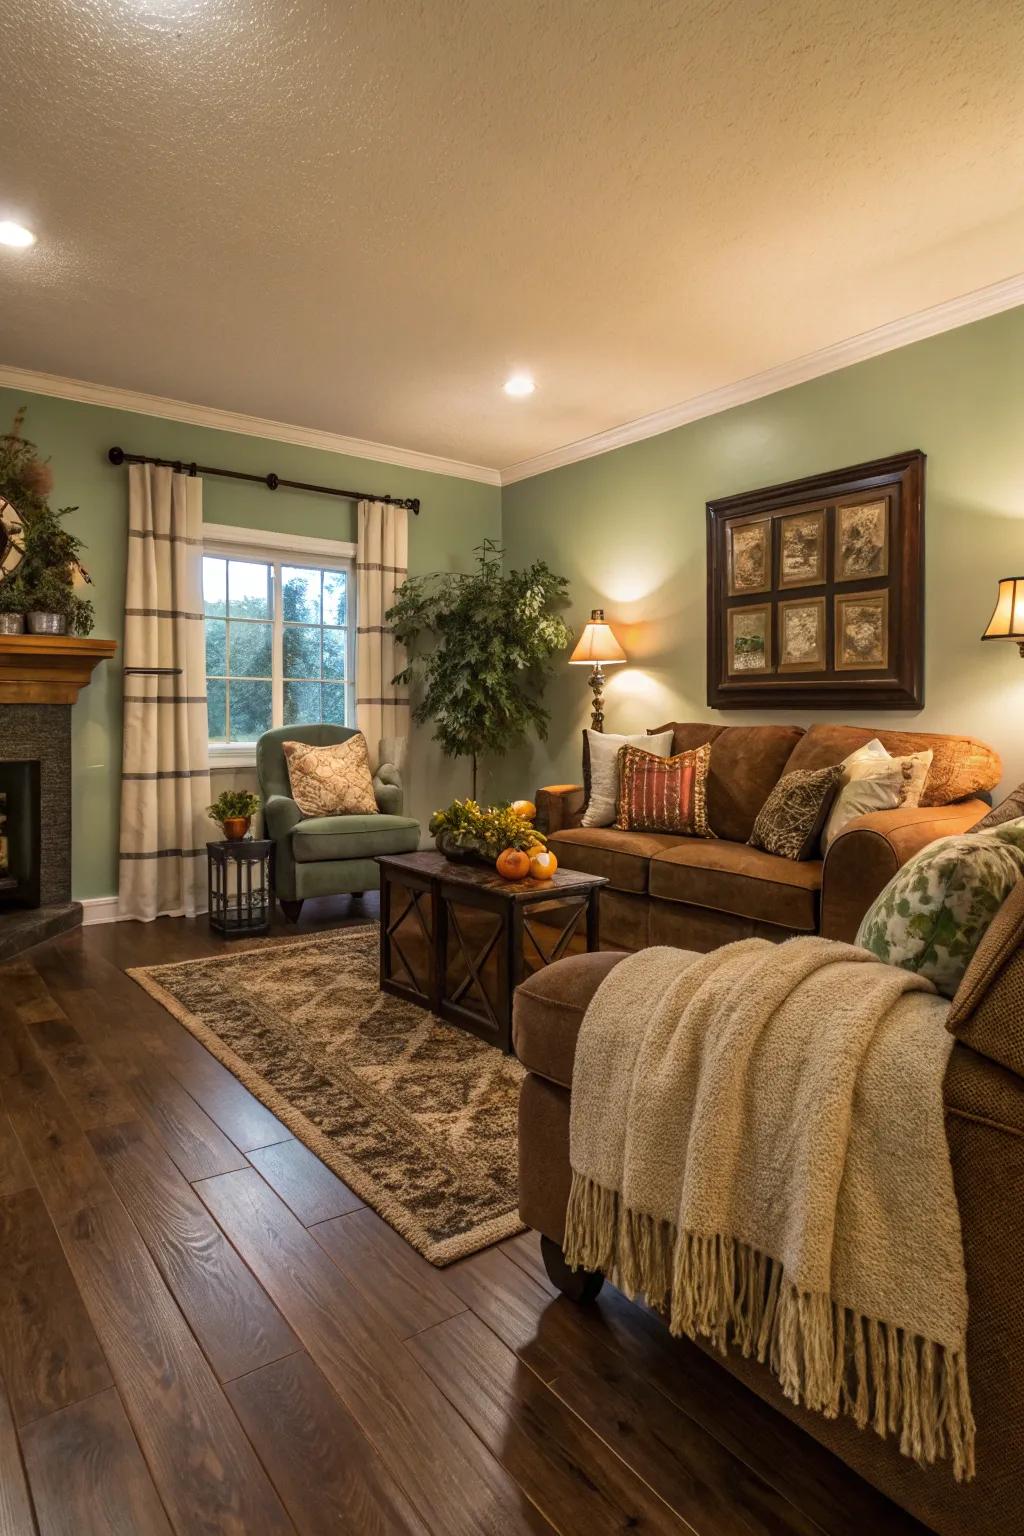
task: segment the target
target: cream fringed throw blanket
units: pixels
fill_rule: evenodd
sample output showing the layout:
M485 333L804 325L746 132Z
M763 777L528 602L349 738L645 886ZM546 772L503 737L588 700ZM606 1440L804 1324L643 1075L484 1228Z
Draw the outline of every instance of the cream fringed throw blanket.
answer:
M627 957L604 980L584 1017L574 1069L571 1118L572 1185L565 1240L568 1262L612 1275L630 1296L641 1292L667 1313L671 1329L767 1361L789 1399L830 1417L846 1412L881 1435L897 1434L902 1452L924 1463L949 1455L957 1480L974 1475L974 1434L965 1358L967 1303L960 1225L943 1122L942 1082L953 1039L943 1027L948 1005L923 978L877 962L867 951L809 936L777 945L753 938L701 955L658 947Z

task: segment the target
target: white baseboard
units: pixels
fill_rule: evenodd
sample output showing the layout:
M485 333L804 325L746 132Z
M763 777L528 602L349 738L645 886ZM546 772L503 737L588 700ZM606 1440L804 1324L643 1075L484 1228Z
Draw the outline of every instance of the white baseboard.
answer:
M83 899L80 903L83 909L83 926L116 922L118 918L118 899L115 895L110 897Z

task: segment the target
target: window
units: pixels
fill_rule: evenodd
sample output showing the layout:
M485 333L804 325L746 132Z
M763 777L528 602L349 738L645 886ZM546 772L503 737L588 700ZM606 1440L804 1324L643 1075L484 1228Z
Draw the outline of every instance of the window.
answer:
M281 536L207 525L204 543L203 572L209 741L213 761L251 762L256 738L273 726L315 722L346 724L353 720L352 546L325 540L294 541Z

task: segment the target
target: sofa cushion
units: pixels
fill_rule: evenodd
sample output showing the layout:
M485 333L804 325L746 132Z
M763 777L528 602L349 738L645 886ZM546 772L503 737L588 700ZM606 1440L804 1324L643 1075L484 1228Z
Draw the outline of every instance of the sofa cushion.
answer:
M612 828L580 827L563 831L549 838L548 845L564 868L606 877L611 887L623 891L643 893L648 892L648 866L651 858L686 841L675 834L630 832Z
M840 762L875 736L894 758L931 750L934 756L920 802L922 807L945 805L990 789L998 783L1002 770L1000 755L973 737L897 731L845 725L817 724L810 727L796 745L785 767L786 773L798 769L815 769Z
M328 816L308 818L297 824L292 831L292 852L296 863L305 863L356 858L370 858L379 855L415 851L419 842L419 824L414 819L378 813L373 815Z
M681 902L795 930L815 932L822 867L821 860L796 861L773 855L743 844L689 840L656 856L650 864L650 894L654 897Z
M513 1037L516 1054L525 1067L565 1087L570 1087L577 1036L585 1011L598 987L610 971L626 957L622 952L604 951L567 957L536 972L516 989L513 1006Z
M785 769L788 760L804 733L802 727L782 725L727 726L677 722L670 724L674 734L672 750L674 755L710 740L712 746L707 786L708 818L711 829L716 836L729 841L746 842L752 831L758 813Z
M1024 878L1019 878L989 926L970 962L954 997L947 1020L947 1028L966 1045L1024 1078Z

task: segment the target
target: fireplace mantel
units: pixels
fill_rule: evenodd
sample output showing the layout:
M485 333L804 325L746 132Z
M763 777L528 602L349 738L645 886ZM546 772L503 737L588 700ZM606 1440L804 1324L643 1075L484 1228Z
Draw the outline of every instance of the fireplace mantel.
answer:
M81 689L89 684L94 666L113 656L118 642L111 640L22 634L18 635L0 635L0 704L74 704Z

